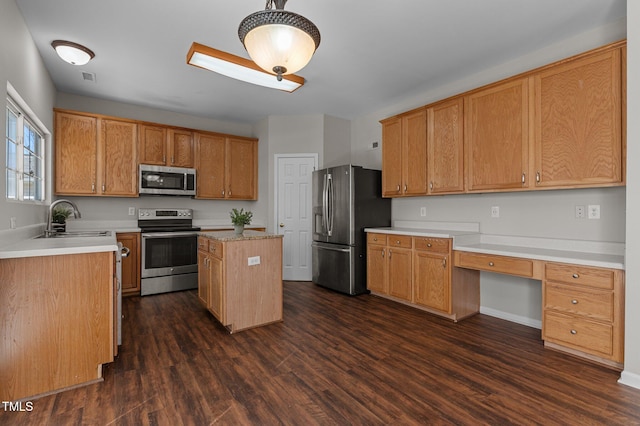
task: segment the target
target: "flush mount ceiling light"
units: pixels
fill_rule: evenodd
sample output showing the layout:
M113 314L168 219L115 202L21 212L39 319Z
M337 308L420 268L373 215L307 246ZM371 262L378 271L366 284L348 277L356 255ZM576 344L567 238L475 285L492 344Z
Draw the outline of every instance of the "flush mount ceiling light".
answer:
M285 75L294 73L306 66L315 52L320 43L320 34L318 29L313 23L303 16L283 10L287 0L267 0L265 10L256 12L246 17L240 24L238 31L239 37L252 60L260 67L268 72L276 73L278 81Z
M84 65L96 56L93 51L79 44L62 40L54 40L51 44L60 58L73 65Z
M187 55L187 63L194 66L202 68L230 77L247 82L271 88L279 89L288 92L292 92L304 84L304 78L293 74L284 76L281 80L275 79L273 74L267 73L253 62L247 59L194 42L191 47Z

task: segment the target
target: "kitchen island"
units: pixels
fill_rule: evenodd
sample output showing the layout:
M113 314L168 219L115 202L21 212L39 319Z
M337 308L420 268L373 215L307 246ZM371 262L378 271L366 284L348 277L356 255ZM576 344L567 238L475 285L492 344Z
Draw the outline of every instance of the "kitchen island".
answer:
M118 249L115 236L79 238L31 238L4 246L0 248L0 348L0 397L4 401L16 401L102 380L102 365L113 361L117 347L115 337L114 252Z
M242 330L282 321L282 235L273 234L257 231L245 230L243 234L236 234L232 231L200 232L198 240L198 295L202 303L222 325L232 333Z

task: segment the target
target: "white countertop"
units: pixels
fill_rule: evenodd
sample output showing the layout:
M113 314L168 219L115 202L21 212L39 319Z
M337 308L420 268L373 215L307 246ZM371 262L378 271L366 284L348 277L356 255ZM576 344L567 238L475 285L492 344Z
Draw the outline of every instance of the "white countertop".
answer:
M407 226L399 226L395 222L393 227L377 228L366 228L364 232L369 232L426 237L453 238L453 250L486 254L490 254L581 265L617 269L625 269L624 243L604 242L526 237L491 235L473 231L473 227L465 226L456 226L456 224L439 224L427 223L423 227L416 223L402 223ZM433 226L438 229L428 229ZM446 229L448 225L451 229Z
M0 259L43 256L62 255L101 252L117 251L118 247L114 232L111 236L99 237L46 238L33 238L24 240L0 247Z

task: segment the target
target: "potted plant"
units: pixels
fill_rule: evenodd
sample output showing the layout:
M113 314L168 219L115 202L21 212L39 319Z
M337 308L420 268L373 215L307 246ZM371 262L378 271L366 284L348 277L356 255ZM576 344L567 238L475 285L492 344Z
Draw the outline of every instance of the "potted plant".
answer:
M72 215L72 210L65 206L55 206L52 212L52 229L57 232L65 232L66 228L66 219Z
M240 210L233 208L230 214L231 219L234 226L235 232L237 234L242 234L244 230L244 226L250 224L252 219L253 215L251 211L246 211L246 213L242 207Z

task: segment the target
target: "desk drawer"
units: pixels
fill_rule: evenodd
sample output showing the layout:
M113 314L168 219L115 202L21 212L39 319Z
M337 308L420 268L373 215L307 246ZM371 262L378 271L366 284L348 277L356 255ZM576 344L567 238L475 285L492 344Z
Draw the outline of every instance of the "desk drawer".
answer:
M387 243L387 234L367 233L367 242L368 244L381 245L386 245Z
M586 291L581 289L577 289L573 286L558 285L546 283L544 284L545 292L544 298L545 302L545 309L551 309L584 316L609 322L613 322L614 306L614 296L612 291L600 291L596 290Z
M534 277L534 261L527 259L515 258L503 256L482 254L466 252L458 252L457 261L455 265L460 267L520 276L525 277Z
M547 263L545 269L545 279L556 282L584 285L596 288L607 289L613 289L614 285L614 271L607 269L587 267L578 265Z
M395 247L411 249L412 247L412 236L396 235L388 235L387 242L388 247Z
M447 254L449 253L451 244L451 240L446 238L420 237L414 237L414 249L440 253Z
M543 339L547 340L587 352L598 355L609 357L613 354L613 325L590 320L584 318L547 311L544 315L544 331Z
M223 258L223 243L219 241L213 240L209 240L209 252L210 252L215 256L219 258Z

